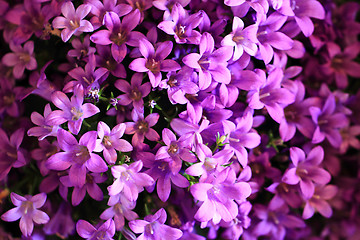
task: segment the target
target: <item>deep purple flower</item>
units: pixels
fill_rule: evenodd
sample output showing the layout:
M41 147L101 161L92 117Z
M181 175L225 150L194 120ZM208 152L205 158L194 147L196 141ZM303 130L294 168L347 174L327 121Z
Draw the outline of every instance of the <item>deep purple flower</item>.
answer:
M156 141L160 139L160 137L158 133L153 129L151 127L155 125L157 122L159 118L159 114L158 113L154 113L150 114L144 118L143 112L139 112L134 109L132 112L132 120L135 122L126 122L126 128L125 133L128 134L134 134L132 138L132 145L136 147L140 147L143 144L145 137L151 141Z
M2 62L5 66L12 67L13 67L13 72L12 70L13 76L17 79L18 79L22 77L25 69L32 70L36 69L37 68L37 64L36 60L34 56L34 43L33 41L27 41L22 48L21 45L16 45L12 42L9 43L10 49L14 52L5 54L2 58Z
M316 209L323 217L330 218L333 212L331 207L327 201L327 200L331 200L337 194L338 190L338 188L334 185L319 185L321 186L316 186L314 193L314 194L311 198L307 200L304 208L303 215L302 215L304 219L308 219L312 217Z
M320 184L326 184L331 180L331 175L325 170L318 165L323 161L324 153L324 149L320 146L316 146L307 154L306 158L304 151L299 148L295 147L290 148L290 158L293 165L288 168L282 177L282 181L286 183L291 185L300 184L300 189L305 199L309 199L313 196L315 188L315 183Z
M256 224L252 232L254 237L268 236L272 239L276 239L283 240L285 237L288 229L299 228L303 228L306 226L303 220L296 216L289 214L289 208L281 202L271 201L268 207L258 204L253 206L254 213L257 218L259 218L260 222Z
M234 51L232 60L235 61L239 59L242 55L244 51L251 56L255 56L255 55L257 51L257 47L256 44L250 39L253 39L257 32L257 25L251 25L247 27L244 30L244 23L240 18L235 16L233 20L232 29L232 33L231 33L223 38L222 43L221 41L222 46L232 46L234 47Z
M24 97L24 93L27 93L25 92L23 87L19 86L14 86L14 83L12 83L8 80L3 78L0 78L1 85L0 90L0 114L7 114L12 117L17 118L23 113L23 107L20 102Z
M96 173L91 173L87 172L86 175L86 180L84 185L80 186L75 186L74 184L71 180L69 175L61 177L60 180L62 184L66 187L74 187L72 194L72 198L71 198L73 207L74 206L76 206L80 204L84 198L86 194L86 192L88 193L90 197L97 201L102 201L103 199L103 193L101 189L98 185L99 183L103 183L107 178L108 177L104 174Z
M121 78L126 78L126 72L125 68L123 64L119 63L112 57L111 48L110 46L103 45L97 44L96 47L98 55L96 55L96 57L97 65L106 68L110 73L116 77Z
M156 50L152 44L145 38L139 40L139 48L141 55L145 58L138 58L132 61L129 66L130 69L136 72L147 72L151 83L152 87L156 87L160 84L161 78L161 72L167 72L179 70L181 68L179 64L175 61L171 59L165 59L171 52L173 48L173 43L170 41L162 42L158 44Z
M47 197L45 193L40 193L34 196L28 195L24 197L12 192L10 195L12 202L16 207L4 213L0 218L4 221L11 222L20 219L20 229L23 235L27 237L31 236L32 232L33 232L34 222L38 224L46 224L49 220L49 216L44 212L37 209L42 207L45 202Z
M90 38L91 41L97 44L103 45L107 45L111 44L111 53L115 60L119 63L123 60L127 53L127 49L126 45L134 46L138 46L138 41L145 37L141 33L133 30L138 24L140 20L140 13L137 9L131 13L125 16L121 21L119 17L116 13L111 11L106 13L103 21L105 25L108 30L100 30L92 35Z
M183 234L180 229L173 228L169 226L164 224L167 217L166 212L162 207L153 215L149 215L144 218L144 220L134 220L129 223L130 229L137 234L141 234L137 239L147 240L160 239L171 239L175 240L180 238Z
M163 21L158 24L158 28L170 35L174 35L176 43L181 44L187 43L199 45L200 41L201 34L197 31L193 29L199 25L202 20L204 13L202 10L196 13L189 15L187 11L183 7L180 3L175 3L172 8L171 13L169 17L169 20L167 19Z
M84 32L91 32L94 30L92 25L88 20L83 20L90 11L92 6L85 4L80 5L75 11L72 1L63 3L61 7L61 11L64 16L65 17L59 16L53 20L52 24L54 28L63 29L61 33L61 37L64 42L66 42L70 39L72 35L78 35Z
M88 222L84 220L79 220L76 225L76 230L77 232L82 238L90 240L96 240L100 239L107 240L112 240L115 233L115 224L113 220L114 219L109 219L97 228L92 225Z
M77 81L71 81L66 84L63 89L65 93L69 92L73 92L76 87L81 85L84 90L84 95L88 95L90 91L95 89L99 90L101 84L105 81L109 74L106 68L101 67L95 70L96 66L96 59L94 54L90 54L88 61L84 68L80 67L75 68L68 72L71 77Z
M332 79L335 79L336 86L342 89L348 86L348 76L356 78L360 78L360 73L356 69L360 69L360 65L358 62L354 61L360 52L360 48L358 42L354 44L348 46L342 51L340 47L334 43L330 42L326 44L328 55L326 58L326 63L321 65L321 69L324 74Z
M172 159L172 160L177 162L183 160L189 162L195 162L196 158L194 154L190 153L190 149L188 147L189 145L187 141L185 141L181 138L177 141L175 134L170 130L166 128L164 128L162 132L162 139L163 141L166 145L159 148L156 154L156 158L154 159Z
M108 168L105 162L98 154L92 153L96 145L96 141L97 131L90 131L86 133L80 138L79 143L76 139L71 133L60 128L57 135L59 146L65 152L60 152L53 155L47 160L46 165L49 169L60 171L68 169L70 167L69 175L71 183L75 186L82 187L86 182L86 176L87 170L92 172L99 173L106 172Z
M115 164L117 158L117 154L116 150L122 152L129 152L133 150L133 148L127 140L119 139L123 136L126 127L125 123L121 123L117 125L111 130L107 124L101 121L98 124L97 132L100 139L97 139L96 144L95 152L103 152L104 157L108 164Z
M199 53L191 53L187 55L183 58L183 63L189 67L195 69L199 74L199 89L203 90L209 87L213 79L216 82L228 84L231 80L231 74L227 66L227 62L232 56L233 52L231 47L221 47L215 50L214 47L214 39L210 34L205 32L202 36L200 40Z
M119 99L117 103L125 106L130 104L131 103L137 111L141 111L144 106L144 103L143 98L147 96L150 93L151 89L151 84L148 82L142 84L143 76L143 74L139 73L135 73L131 78L131 85L127 82L129 81L122 80L120 79L115 82L115 87L121 91L126 93L123 95L119 95L117 98Z
M55 234L64 238L66 238L73 234L75 230L75 224L72 218L71 213L71 208L70 204L65 201L61 203L56 212L51 218L49 222L45 225L43 229L44 231L47 235L51 235Z
M232 221L238 214L238 207L234 200L244 201L251 193L251 188L249 184L245 182L236 182L236 176L234 170L229 167L227 167L217 174L208 176L204 182L200 182L195 184L190 187L190 191L194 198L202 202L200 207L195 215L195 219L201 222L203 227L211 219L214 224L218 224L222 220L226 222Z
M24 129L19 129L14 132L9 138L2 128L0 128L0 180L3 180L8 174L12 167L18 168L23 166L27 164L26 153L24 149L20 147L23 140L24 134Z
M340 129L349 125L349 121L345 114L340 112L336 112L336 101L334 95L330 94L327 98L322 108L316 107L314 106L309 108L312 120L317 125L314 133L312 139L312 143L319 143L325 140L325 137L329 141L332 146L337 148L341 146L342 138L340 133Z
M129 165L125 164L113 166L111 169L112 174L115 179L114 183L108 187L109 195L113 196L123 192L125 196L130 201L136 201L139 193L143 191L144 187L150 186L154 184L154 179L147 174L140 172L142 170L143 164L141 160L139 160Z
M56 91L52 96L52 100L53 104L62 110L55 110L48 116L49 124L54 125L59 125L63 123L68 122L68 127L70 131L74 134L78 134L80 130L83 120L94 115L100 111L95 105L91 103L87 103L83 104L84 96L84 92L82 86L77 86L79 87L75 87L73 95L70 100L66 95L66 94L60 91Z
M49 116L52 111L50 105L51 104L47 104L44 109L44 116L34 111L31 115L31 121L38 126L30 128L27 132L28 136L33 136L37 137L40 141L49 136L55 136L56 138L57 132L60 127L59 125L53 125L49 123Z
M79 60L87 60L90 55L96 52L96 50L95 48L90 46L90 36L88 35L86 35L83 40L83 42L78 38L73 39L71 42L73 49L69 50L67 54L67 55L71 57L75 57Z

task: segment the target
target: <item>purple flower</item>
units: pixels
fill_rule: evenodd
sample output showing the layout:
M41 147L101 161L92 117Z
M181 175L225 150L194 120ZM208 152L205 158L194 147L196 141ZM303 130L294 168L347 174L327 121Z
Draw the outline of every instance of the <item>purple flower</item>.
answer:
M240 18L235 16L233 20L232 29L232 33L231 33L223 38L222 43L221 41L222 46L232 46L234 47L234 51L232 60L235 61L239 59L242 55L244 51L251 56L255 56L255 55L257 51L257 47L255 43L250 39L254 39L254 36L256 36L257 30L257 25L251 25L247 27L244 30L244 23Z
M267 78L264 71L260 70L256 71L259 77L265 80L263 85L255 90L251 90L248 92L247 99L250 108L255 109L261 109L265 107L272 119L279 123L280 123L284 116L284 112L283 108L287 105L293 103L295 98L294 94L285 88L281 88L281 83L283 79L283 72L280 68L276 68L270 72Z
M140 147L143 144L145 137L151 141L156 141L160 139L160 137L158 133L153 129L151 127L155 125L157 122L159 118L159 114L158 113L154 113L150 114L144 118L143 113L144 112L139 112L134 109L132 112L132 120L135 122L126 122L126 128L125 133L128 134L134 134L132 138L132 145L136 147Z
M147 240L160 239L173 239L175 240L180 238L183 234L180 229L173 228L168 226L164 224L167 217L166 212L162 207L153 215L149 215L144 218L144 220L134 220L128 223L131 230L137 234L141 234L137 239Z
M144 38L144 35L136 31L132 31L138 24L140 20L140 13L137 9L131 13L125 16L121 22L119 17L116 13L111 11L106 13L103 21L105 25L108 30L101 30L93 34L90 38L90 40L97 44L103 45L107 45L111 44L111 53L115 60L119 63L123 60L127 53L127 49L126 44L132 46L138 46L138 40Z
M129 81L121 80L120 79L115 82L115 87L121 91L126 93L123 95L119 95L118 98L119 98L118 103L125 106L130 104L131 103L137 111L141 111L144 106L144 103L143 98L147 96L150 93L151 89L151 84L148 82L141 84L143 79L143 74L139 73L135 73L131 78L131 85L127 82Z
M140 170L142 170L143 164L141 160L139 160L129 165L125 164L113 166L111 169L112 174L115 179L114 183L108 187L109 195L113 196L123 192L125 196L130 201L136 201L138 197L139 192L143 191L144 187L150 186L154 184L154 179L145 173L141 173Z
M196 163L187 168L185 172L190 175L195 176L201 176L200 180L205 179L211 174L217 171L223 170L222 169L221 165L226 165L229 161L233 155L233 150L229 149L221 150L213 154L210 148L203 144L199 144L196 149L196 153L198 158L200 161L199 163Z
M60 152L53 155L47 160L46 165L49 169L60 171L68 169L70 167L69 175L71 183L75 186L82 187L86 182L86 176L87 170L92 172L99 173L106 172L108 168L105 162L99 155L92 153L96 145L96 141L97 131L90 131L86 133L80 138L79 142L77 142L76 138L70 133L60 128L57 135L59 146L65 152Z
M152 44L145 38L139 40L139 48L141 55L145 58L138 58L132 61L129 66L130 69L136 72L147 72L151 83L152 87L156 87L160 84L161 78L161 72L167 72L179 70L181 68L179 64L175 61L171 59L165 59L171 52L174 44L170 41L162 42L158 44L156 50L154 48Z
M109 73L106 68L101 67L95 70L96 64L96 59L94 54L90 54L87 64L85 66L85 70L81 67L79 67L75 68L68 72L68 73L72 78L76 80L77 81L71 81L67 83L64 87L63 91L66 92L70 92L74 91L75 87L81 85L84 90L84 95L88 95L90 91L96 89L100 90L100 85L105 81L109 74Z
M203 18L204 13L202 10L189 16L188 12L183 7L180 3L175 3L172 8L171 13L169 17L169 20L165 20L158 24L158 28L170 35L174 35L176 43L181 44L187 43L199 45L200 41L201 34L197 31L193 30L195 28L200 24Z
M61 183L66 187L74 187L72 194L72 205L75 206L79 205L84 198L86 194L86 192L88 193L90 197L97 201L102 201L103 199L103 193L101 189L97 184L102 183L106 181L107 177L105 174L103 175L99 173L91 173L87 172L86 175L86 180L84 185L80 186L74 186L73 182L71 180L69 174L68 176L64 176L60 178Z
M62 202L59 207L55 214L51 218L49 222L45 225L43 229L44 231L47 235L51 235L55 234L64 238L66 238L73 234L75 229L75 224L72 218L71 213L71 206L66 202Z
M11 135L9 140L7 135L1 127L0 129L0 180L3 180L8 174L12 167L18 168L24 166L27 162L26 157L26 153L24 149L19 147L23 140L24 133L24 129L18 129Z
M286 183L291 185L300 184L300 189L306 200L312 197L314 193L315 185L314 183L321 184L325 184L329 182L331 178L331 176L327 171L322 168L318 166L322 161L324 156L324 149L320 146L315 147L308 153L306 158L304 151L299 148L295 147L290 148L290 158L293 164L293 165L288 168L282 177L282 181Z
M251 188L249 184L245 182L236 182L236 176L234 170L228 167L215 175L211 175L203 182L196 183L190 187L190 191L194 198L202 202L200 207L194 216L196 220L202 222L202 226L212 219L213 224L218 224L222 220L226 222L232 221L238 214L238 207L234 200L243 201L251 194Z
M64 42L67 42L71 37L74 33L76 36L84 32L91 32L94 30L92 25L88 20L83 20L90 11L92 6L85 4L80 5L75 11L74 6L72 2L64 2L61 7L61 11L64 16L65 17L59 16L53 20L52 24L54 28L63 29L61 33L61 37Z
M54 92L52 96L52 100L53 104L62 110L55 110L48 116L49 124L54 125L59 125L63 123L68 122L68 127L72 134L78 134L80 130L83 120L94 115L100 111L94 104L88 103L83 104L84 96L84 92L82 86L77 86L79 87L75 87L73 95L70 100L64 92L58 91Z
M199 87L201 91L209 87L212 81L213 80L217 82L228 84L231 80L231 74L227 66L227 62L232 56L233 52L231 47L220 47L214 51L214 39L209 33L205 32L202 36L200 40L199 53L191 53L187 55L183 58L183 63L189 67L195 69L199 74Z
M49 216L44 212L37 209L42 207L45 202L47 197L45 193L40 193L34 196L28 195L24 197L12 192L10 195L12 202L16 207L4 213L0 218L4 221L11 222L20 219L20 229L23 235L27 237L31 236L32 232L33 232L34 222L37 224L46 224L49 220Z
M92 240L102 239L105 240L112 240L115 233L115 224L113 220L114 219L109 219L97 228L92 225L88 222L84 220L79 220L76 225L76 229L79 236L85 239Z
M127 140L119 139L123 136L126 127L125 123L121 123L117 125L111 130L107 124L101 121L98 124L97 132L100 139L97 139L96 144L95 152L103 152L104 157L108 164L115 164L117 158L117 154L116 150L123 152L129 152L133 150L133 148Z
M15 87L14 84L7 80L8 79L1 78L0 81L1 81L0 96L0 114L4 114L5 113L12 117L16 118L22 115L23 109L21 104L20 103L24 96L24 92L25 92L23 87Z
M2 58L2 62L5 66L12 67L13 67L13 72L12 70L13 76L17 79L18 79L22 77L25 69L31 70L35 70L37 68L37 64L36 60L34 56L34 43L33 41L29 41L24 44L24 47L21 47L21 45L16 45L12 42L9 43L10 49L14 52L5 54Z
M299 228L303 228L306 226L303 220L296 216L289 214L289 208L281 202L271 201L268 207L258 204L253 207L254 213L257 218L259 218L260 222L256 224L253 230L253 237L267 236L271 236L270 239L276 239L283 240L285 237L288 229Z
M332 185L319 185L321 186L316 186L313 196L309 199L307 200L304 208L303 215L302 215L304 219L308 219L312 217L316 209L323 217L330 218L333 212L327 200L331 200L337 193L338 192L338 188L336 186Z
M45 107L44 112L44 116L34 111L31 115L31 120L34 124L38 125L37 127L33 127L29 129L27 133L29 137L30 136L34 136L37 137L40 141L49 136L57 136L57 132L60 127L59 125L53 125L49 123L49 116L52 111L49 103Z
M330 94L327 98L322 108L316 107L314 106L309 108L312 120L317 125L314 133L312 139L312 143L318 143L322 142L326 138L332 146L337 148L341 146L342 138L339 130L349 125L349 121L345 114L340 112L336 112L336 103L334 95Z
M274 12L265 19L262 20L259 24L257 35L257 39L251 39L258 44L259 48L258 54L260 59L262 59L267 65L273 57L274 52L273 48L280 50L288 50L292 48L295 42L289 37L280 31L279 30L283 25L288 18L280 13Z
M292 16L295 20L298 25L305 36L308 37L313 33L314 29L314 25L309 17L320 19L325 19L325 11L321 3L315 0L284 0L281 7L276 11L287 16Z
M88 35L86 35L83 40L83 43L79 38L75 38L75 39L71 41L71 44L74 49L69 50L67 54L67 55L71 57L75 57L79 60L87 60L90 55L96 52L96 50L95 48L90 46L90 36Z
M129 201L127 197L125 196L123 192L122 193L112 196L109 197L108 206L109 204L110 208L106 209L100 216L101 219L106 220L113 218L114 218L115 226L116 230L118 231L122 230L125 224L125 218L129 221L135 220L138 216L138 214L131 210L134 209L136 205L136 201Z

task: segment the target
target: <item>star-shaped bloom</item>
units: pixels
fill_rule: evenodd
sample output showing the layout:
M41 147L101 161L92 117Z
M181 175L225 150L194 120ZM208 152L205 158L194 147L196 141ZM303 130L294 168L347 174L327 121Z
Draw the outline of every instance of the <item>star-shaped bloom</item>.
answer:
M113 220L114 219L109 219L97 228L92 225L88 222L84 220L79 220L76 225L76 229L78 234L83 238L89 240L95 240L99 239L108 240L112 240L115 233L115 224Z
M129 66L130 69L136 72L147 72L151 83L152 87L156 87L160 84L161 78L161 72L165 72L176 71L181 68L179 64L175 61L171 59L165 59L171 52L173 48L173 42L169 41L162 42L158 44L156 50L152 44L145 38L139 40L139 48L141 55L145 58L138 58L132 61Z
M86 182L86 176L87 170L92 172L99 173L106 172L108 168L105 162L98 154L92 153L96 145L97 131L91 131L87 132L80 138L79 143L76 139L71 133L60 128L57 135L59 146L64 152L60 152L53 155L46 161L46 165L49 169L53 170L62 171L70 168L69 174L70 180L73 186L82 187Z
M95 105L91 103L87 103L83 104L84 96L83 86L75 86L74 93L70 100L64 92L58 91L54 92L51 98L54 105L62 110L56 110L51 113L48 117L49 123L51 125L59 125L63 123L68 122L68 127L71 133L78 134L80 130L83 120L94 115L100 111Z
M64 3L61 7L61 11L64 17L60 16L56 17L53 21L52 24L54 28L63 29L61 33L61 37L64 42L66 42L70 39L72 35L78 35L84 32L91 32L94 30L92 24L87 20L83 20L87 16L91 9L91 5L83 4L81 5L75 10L73 3L70 1Z
M45 202L47 197L45 193L40 193L34 196L28 195L24 197L12 192L10 195L12 203L17 207L11 209L2 215L1 218L3 221L12 222L20 219L20 229L23 235L27 237L31 236L34 226L34 222L38 224L44 224L48 222L50 218L46 213L37 209L42 207Z
M111 130L107 124L101 121L98 124L97 132L100 139L97 139L96 144L95 152L101 152L102 150L105 160L110 164L115 164L117 158L117 154L116 150L122 152L129 152L133 150L132 145L124 139L120 139L123 135L125 131L126 127L125 123L121 123L117 125Z

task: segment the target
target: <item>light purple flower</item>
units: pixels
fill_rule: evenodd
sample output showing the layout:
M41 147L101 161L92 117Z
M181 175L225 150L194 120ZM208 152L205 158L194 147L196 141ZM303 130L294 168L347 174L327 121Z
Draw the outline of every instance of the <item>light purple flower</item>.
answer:
M327 184L331 179L331 175L325 170L319 166L323 159L324 155L324 151L321 146L317 146L312 149L305 157L304 151L297 147L290 147L290 158L293 164L287 169L282 178L282 181L286 183L291 185L300 184L300 189L305 199L309 199L313 196L315 189L315 183L320 184Z
M277 11L287 16L293 16L297 24L305 36L308 37L313 33L314 29L314 25L310 18L310 17L318 19L325 19L325 11L321 3L315 0L282 0L282 6Z
M31 115L31 121L38 126L30 128L27 132L28 136L33 136L37 137L40 141L49 136L55 136L56 138L57 132L60 127L59 125L53 125L49 123L49 116L52 111L50 105L51 104L47 104L44 109L44 116L34 111Z
M10 195L12 202L16 207L4 213L1 217L2 221L12 222L20 219L20 229L23 235L27 237L31 236L34 226L34 222L37 224L46 224L49 220L49 216L44 212L37 209L42 207L45 202L47 197L45 193L40 193L34 196L28 195L24 197L12 192Z
M109 219L97 228L92 225L88 222L84 220L79 220L76 225L76 228L77 232L82 238L90 240L96 240L100 239L107 240L113 240L112 236L113 237L115 233L115 224L113 220L114 219Z
M205 32L202 36L200 40L199 53L191 53L185 56L182 61L186 65L191 68L195 69L199 74L199 87L201 91L209 87L213 80L216 82L228 84L231 80L231 74L227 66L227 62L232 56L233 52L231 47L221 47L215 50L214 47L214 39L210 34Z
M279 123L280 123L284 116L284 112L283 108L288 105L294 102L295 95L287 89L281 87L281 83L284 75L282 70L280 68L276 68L270 72L267 79L264 70L258 70L257 73L259 77L263 79L264 84L259 88L255 90L251 90L248 92L247 99L250 108L255 109L261 109L265 107L272 119Z
M138 216L136 212L132 211L132 209L134 209L136 205L136 201L131 201L125 196L123 192L120 192L122 193L112 196L110 196L109 199L108 204L110 207L105 210L100 216L101 219L106 220L113 218L115 223L115 227L117 231L118 231L122 230L125 224L125 218L129 221L135 220Z
M130 229L137 234L141 234L137 239L145 240L162 239L171 239L175 240L180 238L183 234L181 230L176 228L173 228L169 226L164 224L167 217L166 212L162 207L153 215L149 215L144 218L144 220L134 220L129 223Z
M121 123L117 125L111 130L107 124L101 121L98 124L97 132L100 139L96 139L96 148L93 150L96 152L103 152L104 157L108 164L115 164L117 158L117 154L116 150L122 152L129 152L133 150L133 148L127 140L119 139L123 136L126 127L125 123Z
M174 35L176 43L181 44L187 43L190 44L194 44L199 45L200 41L201 34L197 31L193 30L195 28L200 24L203 18L204 13L202 10L191 15L189 15L187 11L183 7L180 3L175 3L171 10L171 14L170 14L169 18L159 23L157 27L165 32L170 35Z
M18 79L22 77L25 69L32 70L36 69L37 68L37 64L36 60L34 56L34 43L33 41L27 41L22 48L21 45L16 45L12 42L9 43L10 49L14 52L5 54L2 58L2 62L5 66L12 67L13 67L13 72L12 70L13 76L17 79Z
M56 17L53 21L52 24L54 28L63 29L61 33L61 37L64 42L66 42L70 39L72 35L78 35L84 32L91 32L94 30L92 24L88 21L83 19L87 16L91 9L91 5L83 4L81 5L75 10L73 3L70 1L62 4L61 11L64 17L60 16Z
M70 100L64 92L58 91L54 92L52 96L52 100L53 104L62 110L56 110L49 114L48 118L49 124L54 125L59 125L63 123L68 122L68 127L70 131L74 134L78 134L80 130L83 120L96 114L101 111L92 103L87 103L83 104L84 98L84 92L82 86L75 87L73 95Z
M201 205L194 217L198 221L202 222L202 226L206 225L207 222L211 220L214 224L218 224L222 220L226 222L232 221L238 214L238 207L234 200L243 201L251 194L251 188L249 184L245 182L237 182L234 170L228 167L215 175L211 175L203 182L196 183L190 187L190 191L196 200L200 201Z
M71 133L60 128L57 135L59 146L65 152L60 152L53 155L47 160L46 165L49 169L60 171L70 168L69 175L71 183L75 186L79 187L83 186L86 182L86 176L87 170L92 172L99 173L106 172L108 168L105 162L98 154L92 153L96 145L97 131L91 131L87 132L80 138L79 143L76 139Z
M240 18L235 16L233 20L232 28L232 32L228 35L223 38L222 43L221 41L222 46L230 46L234 47L234 51L232 60L235 61L239 59L242 55L244 51L251 56L255 56L255 55L257 51L257 47L255 43L250 39L254 39L254 36L256 36L257 30L257 25L251 25L247 27L244 30L244 23Z
M161 78L161 72L167 72L179 70L181 68L179 64L175 61L171 59L165 59L171 52L173 48L173 42L169 41L162 42L158 44L156 50L152 44L145 38L139 40L139 48L141 55L145 58L138 58L132 61L129 66L130 69L136 72L147 72L151 83L152 87L156 87L160 84Z
M147 174L140 172L142 170L143 164L141 160L139 160L129 165L125 164L113 166L111 169L112 175L114 176L115 180L112 185L108 187L109 195L113 196L123 192L125 196L130 201L136 201L139 193L143 191L144 187L150 186L154 184L154 179Z

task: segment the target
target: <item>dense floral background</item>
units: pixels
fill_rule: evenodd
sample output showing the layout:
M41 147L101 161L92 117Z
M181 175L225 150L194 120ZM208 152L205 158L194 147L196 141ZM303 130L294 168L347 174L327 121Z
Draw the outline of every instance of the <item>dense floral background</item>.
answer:
M140 239L163 240L184 239L192 240L215 239L292 239L360 239L360 122L359 3L347 1L315 0L9 0L0 0L0 239Z

